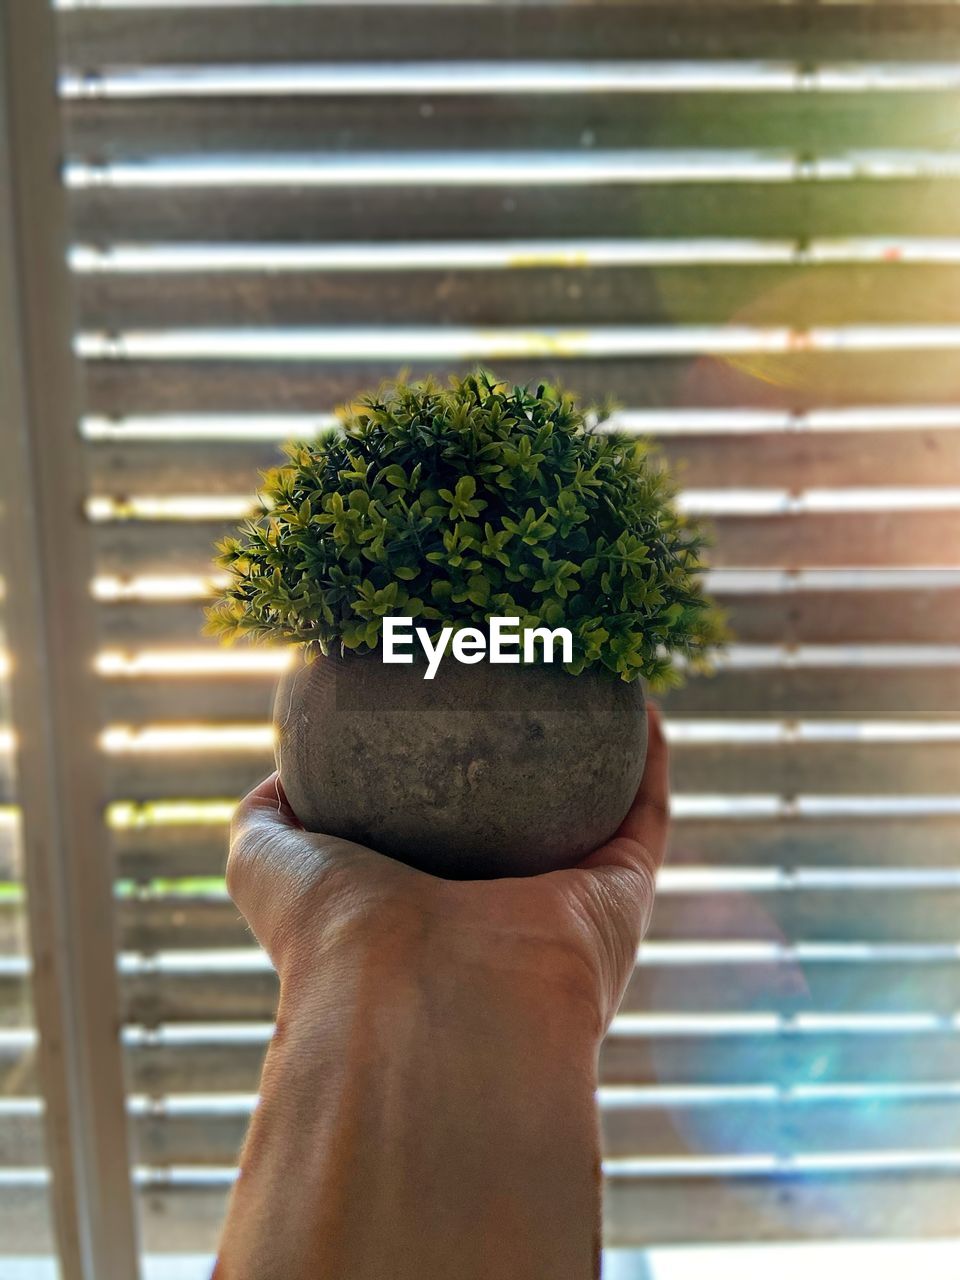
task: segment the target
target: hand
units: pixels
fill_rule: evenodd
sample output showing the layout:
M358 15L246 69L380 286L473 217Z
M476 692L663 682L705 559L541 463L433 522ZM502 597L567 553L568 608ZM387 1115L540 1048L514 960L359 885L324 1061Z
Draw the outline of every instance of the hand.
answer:
M615 836L575 868L532 877L476 881L440 880L352 842L303 830L288 805L277 773L248 794L235 815L227 873L228 890L278 970L283 988L310 986L314 973L373 967L385 981L412 980L445 1001L458 982L530 1017L537 1011L563 1018L597 1045L616 1011L633 968L637 948L650 919L657 872L664 857L668 824L668 756L658 710L649 706L649 747L645 772L633 806Z
M228 867L228 888L281 975L277 1020L222 1239L216 1280L384 1280L587 1280L600 1274L600 1153L595 1094L599 1043L618 1006L650 913L668 823L667 756L658 714L651 709L649 755L636 802L615 837L576 868L533 877L469 882L440 880L355 844L300 828L274 775L256 788L237 810Z

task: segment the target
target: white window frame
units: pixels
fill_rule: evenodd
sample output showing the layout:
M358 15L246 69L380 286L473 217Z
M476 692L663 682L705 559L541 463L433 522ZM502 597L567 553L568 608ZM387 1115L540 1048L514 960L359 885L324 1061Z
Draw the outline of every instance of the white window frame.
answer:
M83 461L77 427L77 375L72 346L73 310L67 262L67 200L60 180L61 152L54 9L45 0L20 0L0 8L0 420L8 583L7 629L13 668L11 700L23 842L40 1078L45 1103L54 1226L63 1280L131 1280L139 1271L120 1032L121 1004L116 966L113 878L103 822L105 787L102 758L97 749L98 717L95 669L96 623L90 592L93 547L83 516Z

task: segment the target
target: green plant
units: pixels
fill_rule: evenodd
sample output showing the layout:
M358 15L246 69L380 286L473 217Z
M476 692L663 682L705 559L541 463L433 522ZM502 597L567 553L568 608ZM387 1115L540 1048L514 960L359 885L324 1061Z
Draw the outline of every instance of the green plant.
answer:
M596 428L568 395L548 386L513 389L480 371L444 388L432 380L383 388L343 415L342 428L287 447L289 462L264 475L263 512L219 545L218 563L229 571L229 585L208 612L208 632L230 638L241 635L306 643L309 654L337 644L363 653L378 646L384 614L415 617L432 633L445 625L478 625L493 616L519 616L522 626L568 626L574 638L573 673L600 666L628 680L644 675L656 688L679 682L674 654L703 669L711 649L725 637L723 621L697 580L703 533L673 507L674 486L646 442Z

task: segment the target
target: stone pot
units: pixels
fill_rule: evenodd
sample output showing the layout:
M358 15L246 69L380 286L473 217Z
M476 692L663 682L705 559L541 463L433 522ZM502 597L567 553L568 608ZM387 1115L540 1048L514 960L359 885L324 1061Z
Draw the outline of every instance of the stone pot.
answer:
M362 656L320 657L308 665L299 660L280 681L274 709L277 764L290 805L305 827L362 843L427 872L455 879L534 874L575 864L614 833L630 806L643 772L647 742L647 718L641 681L629 684L599 671L571 676L559 666L442 662L433 680L423 680L425 664L387 665L374 653Z

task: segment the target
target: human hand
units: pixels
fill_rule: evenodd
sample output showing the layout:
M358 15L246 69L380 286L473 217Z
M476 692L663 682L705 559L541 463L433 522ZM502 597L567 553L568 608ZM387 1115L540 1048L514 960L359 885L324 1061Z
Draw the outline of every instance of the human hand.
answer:
M438 879L355 843L303 830L287 803L278 774L273 774L244 798L235 815L227 873L228 890L278 970L283 988L310 986L316 973L371 967L385 980L408 979L443 990L437 996L446 1000L458 981L514 1006L527 1018L547 1000L564 1011L586 1037L598 1043L616 1011L633 968L637 948L650 919L657 872L663 860L669 819L668 754L658 710L650 705L648 751L644 776L632 807L615 836L576 867L532 877L471 881Z
M312 1280L333 1274L359 1280L447 1280L587 1280L600 1274L600 1156L595 1094L599 1043L622 998L649 915L668 826L667 754L658 713L651 708L647 768L634 804L615 837L576 868L525 878L463 882L438 879L355 844L300 828L275 774L254 790L236 812L228 870L228 888L280 973L277 1023L221 1244L216 1280Z

